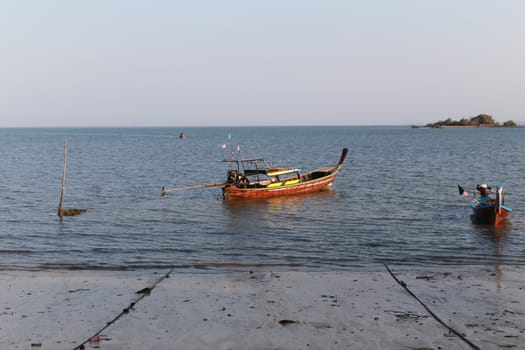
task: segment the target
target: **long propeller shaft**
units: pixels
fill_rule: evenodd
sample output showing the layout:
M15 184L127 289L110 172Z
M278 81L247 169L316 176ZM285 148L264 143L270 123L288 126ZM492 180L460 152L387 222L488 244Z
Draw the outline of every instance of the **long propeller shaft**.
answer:
M169 189L165 189L163 186L160 193L162 198L163 197L165 196L169 193L184 190L195 189L199 188L218 187L222 186L226 183L211 183L207 184L197 185L191 186L181 187Z

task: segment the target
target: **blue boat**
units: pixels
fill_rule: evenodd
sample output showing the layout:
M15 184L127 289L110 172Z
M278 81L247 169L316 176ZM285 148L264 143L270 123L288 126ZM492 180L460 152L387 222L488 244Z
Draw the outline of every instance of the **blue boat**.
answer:
M496 186L496 198L494 199L489 196L491 189L484 184L482 185L477 185L475 189L481 193L479 197L474 196L474 197L470 204L473 211L473 219L476 223L498 225L512 212L512 209L504 204L504 197L503 186L499 185Z

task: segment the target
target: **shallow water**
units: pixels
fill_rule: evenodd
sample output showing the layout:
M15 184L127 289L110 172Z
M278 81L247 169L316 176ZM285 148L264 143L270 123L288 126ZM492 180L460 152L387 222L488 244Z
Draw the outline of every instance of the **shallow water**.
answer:
M247 127L239 128L120 128L0 129L0 268L32 269L36 268L121 269L177 266L195 268L268 265L320 268L370 267L383 263L428 265L467 264L525 264L525 224L521 209L525 204L520 194L525 172L525 129L413 129L406 127ZM217 182L225 180L227 165L221 161L225 155L219 146L224 143L234 150L239 143L242 157L260 157L307 171L336 163L344 146L351 150L332 191L304 196L254 201L223 201L220 187L172 193L166 198L159 197L160 189ZM506 203L514 210L505 224L498 228L473 224L470 219L469 197L458 196L457 183L469 190L480 182L505 184ZM62 177L64 136L68 138L68 172L64 207L85 208L88 212L60 221L56 214ZM177 138L182 130L188 136L184 141Z

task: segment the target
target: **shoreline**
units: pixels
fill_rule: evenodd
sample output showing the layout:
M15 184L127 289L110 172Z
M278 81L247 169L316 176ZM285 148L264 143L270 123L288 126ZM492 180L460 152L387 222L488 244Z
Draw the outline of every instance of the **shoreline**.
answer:
M5 270L0 272L0 283L5 286L1 297L0 330L0 347L8 349L74 349L85 342L84 348L119 349L268 349L468 349L472 348L440 324L385 271L371 271L360 269L303 271L265 267L246 271L181 273L167 269L118 271L92 270L53 270L33 271ZM525 285L521 277L525 271L524 266L457 266L419 267L391 265L392 272L440 318L482 349L519 348L525 341ZM109 325L119 314L123 314Z

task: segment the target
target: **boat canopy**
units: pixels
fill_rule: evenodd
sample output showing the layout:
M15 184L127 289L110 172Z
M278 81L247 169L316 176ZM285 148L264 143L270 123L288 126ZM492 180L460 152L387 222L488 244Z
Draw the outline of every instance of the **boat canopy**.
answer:
M298 173L301 169L294 168L276 167L272 167L267 164L262 158L250 158L248 159L228 159L222 160L225 162L236 163L239 171L242 164L243 175L247 176L266 175L270 177L277 176L285 175L293 173Z
M264 159L260 158L254 158L250 159L224 159L223 162L238 163L249 163L264 162Z

